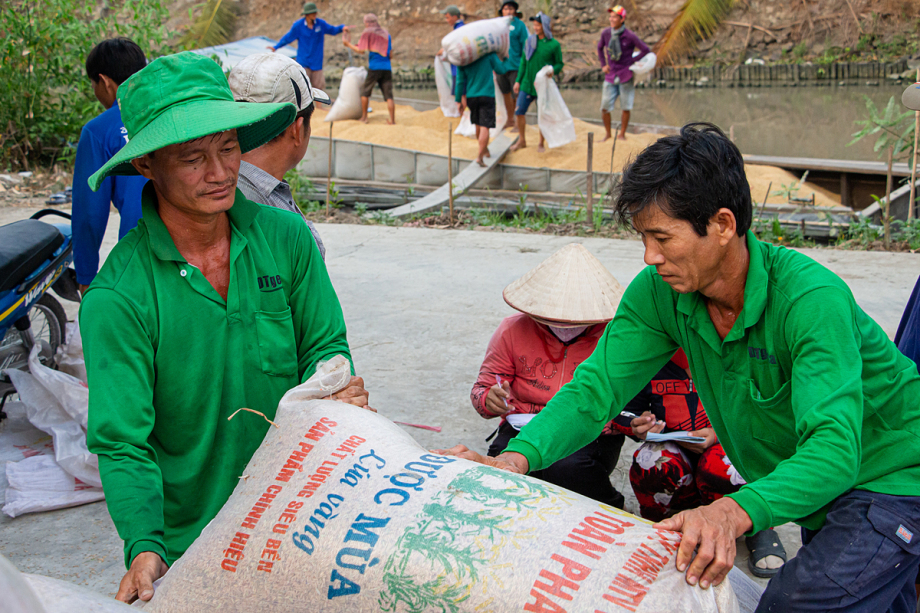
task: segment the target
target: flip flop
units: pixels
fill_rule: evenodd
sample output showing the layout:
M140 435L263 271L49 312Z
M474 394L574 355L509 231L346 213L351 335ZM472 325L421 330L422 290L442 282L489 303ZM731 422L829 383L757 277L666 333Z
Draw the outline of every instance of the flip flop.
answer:
M771 555L779 557L785 562L787 561L787 555L778 535L773 529L765 529L750 537L745 537L745 543L749 550L748 568L753 575L760 578L770 578L776 575L781 567L773 569L756 567L756 563Z

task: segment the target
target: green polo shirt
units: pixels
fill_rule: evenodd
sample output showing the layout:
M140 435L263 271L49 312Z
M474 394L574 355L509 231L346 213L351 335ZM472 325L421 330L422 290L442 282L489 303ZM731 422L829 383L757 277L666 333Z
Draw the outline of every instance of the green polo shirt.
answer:
M913 362L901 354L876 322L861 310L844 281L803 254L758 241L748 232L747 241L750 259L742 312L724 340L720 339L699 293L677 294L649 266L630 284L614 318L591 357L578 367L572 381L506 447L525 456L536 471L588 444L664 364L679 346L685 350L701 401L725 451L748 484L731 496L751 516L754 532L792 520L813 530L822 527L830 503L852 488L893 495L920 496L920 377Z
M563 68L563 58L560 43L555 39L544 38L538 38L536 48L529 61L522 52L517 78L521 90L533 96L537 95L534 85L534 81L538 72L547 65L553 65L554 75L560 75Z
M237 190L235 203L228 213L231 227L230 280L227 300L221 297L199 270L185 261L159 216L152 184L147 184L142 197L143 216L137 227L116 245L82 301L80 319L90 392L88 435L89 449L97 455L108 508L125 546L126 567L140 551L155 551L171 564L180 557L227 500L270 425L262 417L243 411L228 422L231 413L243 407L259 411L272 420L282 395L314 373L317 362L341 354L350 357L342 311L319 252L307 226L294 213L250 202Z

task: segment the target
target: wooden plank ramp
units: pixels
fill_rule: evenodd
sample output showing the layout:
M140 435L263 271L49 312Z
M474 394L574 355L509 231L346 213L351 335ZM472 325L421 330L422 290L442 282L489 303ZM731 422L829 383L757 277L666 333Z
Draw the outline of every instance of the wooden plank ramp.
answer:
M491 142L489 146L491 156L484 159L486 166L482 167L474 162L471 163L453 179L453 190L455 199L462 195L499 163L517 139L517 135L509 135L502 133ZM448 203L450 192L450 184L444 184L431 193L420 199L395 208L388 211L391 216L398 217L419 213L439 208Z

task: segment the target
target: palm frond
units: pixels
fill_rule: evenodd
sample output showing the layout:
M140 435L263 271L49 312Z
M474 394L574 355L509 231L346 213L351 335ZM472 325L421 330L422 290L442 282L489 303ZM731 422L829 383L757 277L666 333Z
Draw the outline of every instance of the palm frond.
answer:
M661 63L670 63L677 57L691 48L697 41L705 39L713 34L734 4L735 0L685 0L683 5L654 49Z
M181 42L187 48L200 48L223 44L229 41L234 31L238 14L238 6L236 0L209 0L196 6L194 10L197 14Z

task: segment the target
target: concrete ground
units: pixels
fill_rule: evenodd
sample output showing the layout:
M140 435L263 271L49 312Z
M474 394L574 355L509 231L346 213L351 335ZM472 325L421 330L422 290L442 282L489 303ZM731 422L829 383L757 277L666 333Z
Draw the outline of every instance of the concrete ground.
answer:
M469 394L490 336L502 318L515 313L501 298L502 289L570 241L583 243L625 286L643 268L641 242L509 233L340 225L319 225L327 250L327 265L344 310L357 372L365 378L373 406L391 420L440 426L442 432L406 428L424 447L441 448L460 443L484 453L487 447L485 440L497 424L480 418L470 405ZM103 503L11 519L0 514L0 552L23 571L43 574L85 585L102 593L113 594L124 571L121 544ZM893 337L903 308L920 270L919 255L826 250L804 250L846 280L860 305ZM627 510L637 511L626 476L634 444L627 442L612 481L627 497ZM793 555L800 545L797 526L787 525L779 528L787 551ZM0 224L29 216L26 209L0 208ZM114 244L117 219L113 214L106 237L106 252ZM746 571L747 551L740 541L736 565ZM75 304L66 305L71 318L76 314Z

